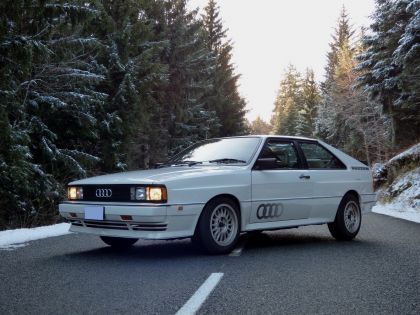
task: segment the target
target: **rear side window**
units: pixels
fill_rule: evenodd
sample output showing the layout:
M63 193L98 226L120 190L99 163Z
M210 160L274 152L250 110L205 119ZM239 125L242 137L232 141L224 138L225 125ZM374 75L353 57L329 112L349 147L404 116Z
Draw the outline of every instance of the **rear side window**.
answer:
M307 163L309 169L346 169L345 165L336 157L327 150L317 143L300 143L300 146L306 158Z
M295 169L299 168L297 152L293 143L294 142L284 141L269 140L265 145L259 156L261 158L275 158L277 167L274 169Z

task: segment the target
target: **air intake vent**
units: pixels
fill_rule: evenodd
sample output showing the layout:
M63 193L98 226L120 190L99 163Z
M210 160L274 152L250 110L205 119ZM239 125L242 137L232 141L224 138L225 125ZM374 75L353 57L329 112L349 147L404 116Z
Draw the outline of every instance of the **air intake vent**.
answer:
M369 168L368 167L358 166L352 166L351 169L354 170L369 170Z
M132 222L110 221L83 220L77 219L71 219L71 218L67 220L69 220L73 225L83 227L81 226L92 228L110 229L119 230L125 230L148 231L165 231L167 228L167 223L163 223L159 222L158 223L142 222Z

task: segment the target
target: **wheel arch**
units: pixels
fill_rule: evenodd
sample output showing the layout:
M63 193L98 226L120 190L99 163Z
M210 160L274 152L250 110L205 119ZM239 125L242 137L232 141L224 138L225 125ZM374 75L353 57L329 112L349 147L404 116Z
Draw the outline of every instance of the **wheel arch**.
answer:
M234 202L237 206L238 211L237 216L238 214L239 228L239 232L243 231L242 230L242 226L241 207L240 202L238 198L235 195L227 193L223 193L225 194L219 194L214 196L207 201L203 207L200 212L200 214L195 225L194 234L195 236L197 232L198 222L199 222L205 208L210 202L218 198L227 198Z
M357 198L359 205L360 208L361 206L361 199L359 193L355 190L350 190L346 192L343 197L342 200L348 195L352 195Z

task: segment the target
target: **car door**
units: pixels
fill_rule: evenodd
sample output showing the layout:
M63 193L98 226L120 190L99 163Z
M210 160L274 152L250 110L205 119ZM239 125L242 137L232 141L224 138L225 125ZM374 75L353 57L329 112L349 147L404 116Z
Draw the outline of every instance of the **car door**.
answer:
M266 159L275 158L275 165L269 168L259 169L255 166L252 172L252 207L250 223L260 223L278 221L304 219L308 218L311 210L311 199L313 192L313 185L310 177L305 174L300 156L295 141L284 139L272 138L267 140L258 158Z
M332 153L316 141L307 141L299 140L298 143L304 159L305 173L310 176L313 183L313 202L311 218L318 219L322 221L330 221L334 220L337 209L344 194L347 190L348 182L348 171L345 165Z

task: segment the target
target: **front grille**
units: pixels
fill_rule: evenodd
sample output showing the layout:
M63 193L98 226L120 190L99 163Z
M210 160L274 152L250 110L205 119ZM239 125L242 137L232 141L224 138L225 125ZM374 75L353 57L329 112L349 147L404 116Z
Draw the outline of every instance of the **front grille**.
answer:
M100 202L129 202L146 203L155 204L166 203L166 200L132 200L131 195L131 188L138 187L146 187L146 185L140 184L135 184L131 185L125 184L106 184L102 185L76 185L83 188L83 198L78 200ZM162 187L162 185L149 184L148 187Z
M106 221L87 220L75 219L69 219L72 225L84 227L95 228L122 230L147 231L164 231L168 228L166 223L156 223L142 222L138 222Z
M83 201L91 201L114 202L119 202L123 201L125 202L130 201L130 188L134 186L131 185L82 185L83 191ZM111 189L112 193L110 197L105 196L101 196L97 194L97 190L106 191Z

